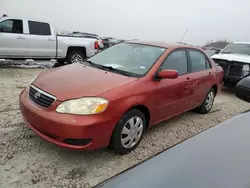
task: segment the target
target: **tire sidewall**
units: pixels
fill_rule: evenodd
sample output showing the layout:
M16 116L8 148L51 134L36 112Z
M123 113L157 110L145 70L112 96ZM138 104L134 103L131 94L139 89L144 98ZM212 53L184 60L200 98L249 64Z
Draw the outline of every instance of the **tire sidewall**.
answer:
M116 152L122 154L126 154L130 152L136 148L138 146L142 139L145 131L146 125L146 120L145 115L139 110L135 109L127 112L120 120L117 124L113 132L111 139L111 148ZM129 148L124 148L121 143L121 136L122 130L125 125L130 118L134 117L137 116L141 118L143 122L143 130L141 138L139 140L133 147Z
M83 53L79 51L73 51L71 52L70 52L67 58L67 64L72 64L71 60L74 55L77 54L81 56L84 61L85 57Z

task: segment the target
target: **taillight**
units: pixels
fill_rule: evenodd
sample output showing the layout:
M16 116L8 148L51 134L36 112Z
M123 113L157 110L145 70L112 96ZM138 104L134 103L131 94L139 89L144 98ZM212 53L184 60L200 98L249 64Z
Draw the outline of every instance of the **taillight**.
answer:
M95 49L98 49L99 47L98 41L95 41L94 46Z

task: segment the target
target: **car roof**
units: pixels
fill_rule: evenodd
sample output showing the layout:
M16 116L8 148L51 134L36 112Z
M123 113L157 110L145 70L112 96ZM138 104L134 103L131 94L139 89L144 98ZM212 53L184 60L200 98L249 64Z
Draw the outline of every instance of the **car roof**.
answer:
M131 43L142 44L147 45L156 46L164 48L176 48L181 47L194 48L198 48L190 45L181 44L177 43L169 43L154 41L143 41L139 40L133 41L135 40L130 40L125 42Z
M155 187L160 188L164 188L168 187L173 188L204 188L219 187L221 188L250 187L250 180L249 176L250 172L250 152L249 148L250 138L250 127L248 123L250 120L250 110L221 123L171 148L132 168L116 176L97 186L99 188L126 188L130 187L145 188L151 188Z
M37 22L41 22L50 23L48 21L44 20L34 19L30 18L18 17L13 17L7 16L5 17L0 17L0 20L14 19L15 21L15 19L18 20L27 20Z

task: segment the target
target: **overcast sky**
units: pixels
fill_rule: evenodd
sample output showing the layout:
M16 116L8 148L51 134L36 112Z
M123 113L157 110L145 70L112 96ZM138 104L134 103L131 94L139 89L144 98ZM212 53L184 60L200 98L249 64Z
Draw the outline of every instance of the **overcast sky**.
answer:
M62 30L91 32L96 33L102 36L112 36L120 38L131 39L136 38L144 40L151 40L175 42L180 40L185 31L188 30L183 42L195 44L203 44L208 40L215 39L229 39L235 41L250 41L250 0L0 0L0 15L5 13L10 16L30 18L46 20L52 23L57 32Z

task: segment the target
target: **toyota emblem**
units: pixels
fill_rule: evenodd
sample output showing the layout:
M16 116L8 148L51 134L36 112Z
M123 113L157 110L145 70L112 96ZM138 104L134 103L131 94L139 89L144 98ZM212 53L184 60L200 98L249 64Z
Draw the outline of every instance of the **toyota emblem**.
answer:
M34 95L35 100L36 99L40 98L41 94L38 92L37 91Z

